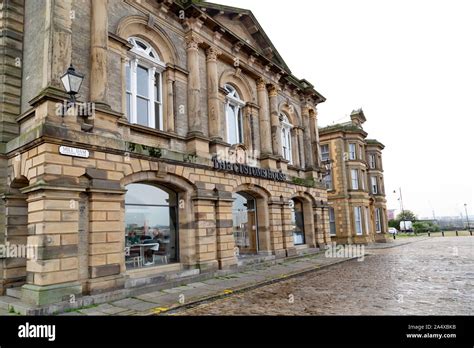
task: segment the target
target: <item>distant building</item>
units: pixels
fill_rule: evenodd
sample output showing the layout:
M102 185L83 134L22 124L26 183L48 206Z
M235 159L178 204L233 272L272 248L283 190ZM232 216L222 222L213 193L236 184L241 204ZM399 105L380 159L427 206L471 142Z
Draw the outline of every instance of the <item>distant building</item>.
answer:
M330 174L323 179L328 190L330 233L334 242L341 243L359 243L382 242L386 240L388 225L382 159L382 152L384 145L376 140L367 139L367 135L362 126L366 119L362 109L352 112L350 122L333 125L320 129L321 154L323 163L328 160L332 160L332 169Z
M395 220L396 216L396 210L394 209L390 209L388 210L387 211L387 217L388 221L393 220Z

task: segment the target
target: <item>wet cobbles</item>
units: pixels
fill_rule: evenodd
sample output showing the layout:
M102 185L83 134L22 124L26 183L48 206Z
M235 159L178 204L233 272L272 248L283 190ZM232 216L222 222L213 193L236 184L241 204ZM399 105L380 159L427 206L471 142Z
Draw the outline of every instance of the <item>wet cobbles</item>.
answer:
M178 311L177 315L474 315L474 237L438 237L392 248L380 249L367 249L368 256L362 262L355 260L342 263L294 278L185 310Z

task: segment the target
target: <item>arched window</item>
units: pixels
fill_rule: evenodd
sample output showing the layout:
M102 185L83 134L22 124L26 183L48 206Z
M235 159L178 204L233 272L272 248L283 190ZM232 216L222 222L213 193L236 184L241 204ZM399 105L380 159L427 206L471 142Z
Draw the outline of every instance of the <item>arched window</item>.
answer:
M281 114L280 116L282 144L282 153L285 160L289 161L290 165L291 164L293 163L292 152L291 131L293 127L289 121L287 116L285 114Z
M126 90L127 118L132 123L162 130L164 130L163 123L162 84L162 73L165 68L165 64L160 60L159 56L152 46L145 41L135 37L131 37L128 41L133 45L126 68Z
M133 268L139 268L176 262L178 261L178 230L177 194L169 189L159 186L143 184L131 184L127 186L127 192L125 198L125 245L126 265L128 269Z
M243 124L242 109L245 105L245 102L241 100L239 94L233 86L227 84L223 88L227 91L226 102L226 113L227 135L227 142L233 145L237 144L241 144L244 142L243 129Z

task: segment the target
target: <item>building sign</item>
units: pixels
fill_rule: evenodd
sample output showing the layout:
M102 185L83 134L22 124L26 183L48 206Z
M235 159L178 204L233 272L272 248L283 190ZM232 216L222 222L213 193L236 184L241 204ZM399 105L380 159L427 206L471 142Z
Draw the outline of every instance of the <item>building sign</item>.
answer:
M219 160L216 155L212 160L214 164L214 169L233 173L233 174L250 176L269 180L280 181L286 181L286 175L280 172L276 172L269 169L265 169L253 167L243 164L233 163Z
M67 156L77 157L84 158L89 158L90 154L88 150L76 148L61 146L59 149L60 154Z

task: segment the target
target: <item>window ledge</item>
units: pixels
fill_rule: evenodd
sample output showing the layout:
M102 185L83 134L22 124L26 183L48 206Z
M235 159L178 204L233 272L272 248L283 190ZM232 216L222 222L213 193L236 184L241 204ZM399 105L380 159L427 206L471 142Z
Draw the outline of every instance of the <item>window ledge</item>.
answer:
M132 130L137 132L146 133L144 134L154 135L170 139L186 140L186 138L175 133L172 133L166 132L148 127L136 124L131 124L128 120L122 119L121 119L117 122L120 124L128 127Z

